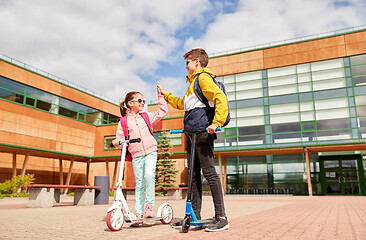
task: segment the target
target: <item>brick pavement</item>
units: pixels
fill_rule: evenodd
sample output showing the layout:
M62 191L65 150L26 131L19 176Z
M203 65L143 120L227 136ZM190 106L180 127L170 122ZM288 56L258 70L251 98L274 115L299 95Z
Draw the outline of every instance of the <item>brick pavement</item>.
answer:
M23 198L17 199L0 199L0 239L146 239L172 239L176 240L189 238L204 239L296 239L366 239L366 197L356 196L347 197L343 196L316 196L312 197L284 196L261 196L225 196L226 211L229 218L230 229L222 232L211 233L191 228L188 233L181 233L169 226L158 223L150 223L138 228L130 228L126 222L120 232L110 232L105 223L106 211L110 205L78 206L72 206L72 197L62 196L61 203L52 208L34 209L26 207L28 199ZM184 216L185 200L168 200L161 198L156 198L155 212L162 202L168 202L173 206L175 221ZM204 218L212 217L213 213L211 197L205 195L202 214ZM134 200L129 199L128 204L133 210Z

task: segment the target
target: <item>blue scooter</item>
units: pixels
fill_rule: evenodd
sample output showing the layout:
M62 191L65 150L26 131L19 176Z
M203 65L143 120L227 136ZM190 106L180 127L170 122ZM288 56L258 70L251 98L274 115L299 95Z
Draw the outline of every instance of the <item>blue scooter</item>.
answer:
M196 216L192 207L191 200L191 196L193 173L194 165L195 147L191 147L191 158L190 161L191 161L190 166L188 170L189 181L188 182L188 188L186 204L185 216L182 222L182 232L186 234L189 230L190 226L197 227L201 227L209 224L213 222L214 220L213 218L209 219L202 220L198 220ZM192 132L192 140L191 138L192 145L190 146L195 146L196 144L196 134ZM170 134L174 134L183 133L186 131L179 129L181 130L170 130ZM220 132L223 128L219 127L215 130Z

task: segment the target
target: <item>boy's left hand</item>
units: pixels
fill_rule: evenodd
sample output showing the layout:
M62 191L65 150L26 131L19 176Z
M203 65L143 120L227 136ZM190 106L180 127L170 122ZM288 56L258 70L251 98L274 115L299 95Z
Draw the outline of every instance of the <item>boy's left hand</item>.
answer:
M219 127L214 124L212 124L207 128L207 132L210 134L211 134L215 133L217 128Z

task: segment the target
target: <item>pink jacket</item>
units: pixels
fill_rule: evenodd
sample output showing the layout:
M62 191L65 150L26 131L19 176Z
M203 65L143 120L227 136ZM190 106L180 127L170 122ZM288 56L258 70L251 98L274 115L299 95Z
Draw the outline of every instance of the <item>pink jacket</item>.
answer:
M152 152L157 151L157 143L155 138L151 134L145 121L140 115L134 116L129 113L127 115L127 123L129 134L130 139L137 138L141 138L141 143L133 143L129 144L128 149L132 156L134 158L146 155ZM158 96L158 103L159 109L154 112L147 112L149 118L152 126L162 119L169 111L168 106L165 100L164 101L164 96ZM120 122L119 122L116 134L116 139L120 140L124 140L124 133ZM122 148L122 146L119 147Z

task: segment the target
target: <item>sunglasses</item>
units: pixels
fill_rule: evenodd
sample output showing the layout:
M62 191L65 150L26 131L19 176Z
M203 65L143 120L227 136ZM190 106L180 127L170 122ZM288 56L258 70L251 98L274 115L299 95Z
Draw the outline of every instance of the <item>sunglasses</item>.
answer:
M138 98L140 99L133 99L128 102L132 102L137 101L140 105L141 103L145 104L145 100Z
M186 62L186 66L188 66L190 62L197 60L195 59L191 60L187 60Z

